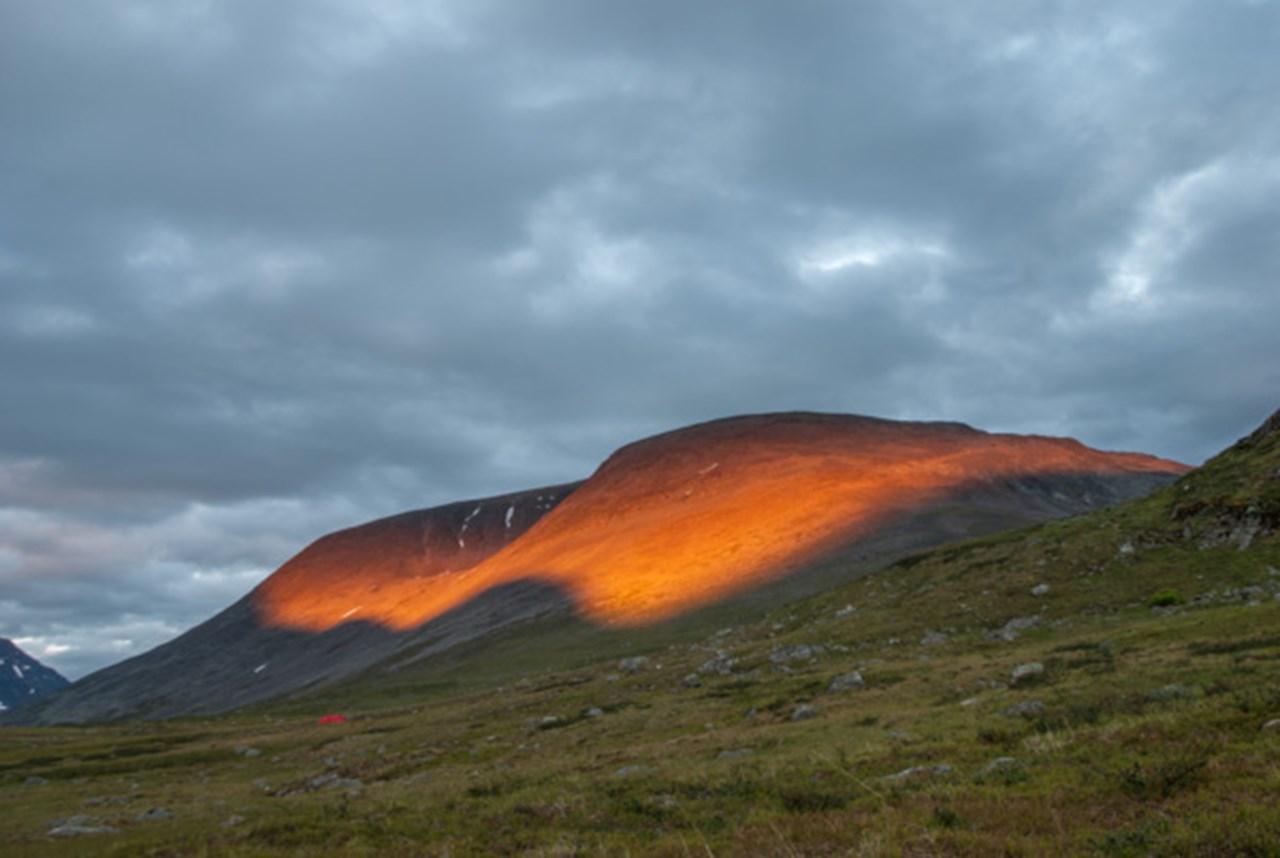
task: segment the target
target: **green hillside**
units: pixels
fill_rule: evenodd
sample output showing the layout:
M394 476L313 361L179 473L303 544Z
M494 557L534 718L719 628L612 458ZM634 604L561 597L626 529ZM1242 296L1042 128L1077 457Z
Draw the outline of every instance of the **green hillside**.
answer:
M0 729L0 852L7 855L337 854L342 855L935 855L939 854L1276 855L1280 838L1280 433L1280 418L1178 482L1148 498L1081 517L921 553L852 583L752 620L708 614L676 631L598 638L588 629L527 631L432 674L409 672L396 682L331 690L323 697L216 718L94 728ZM348 724L318 725L315 718L335 708L351 716ZM552 652L566 669L538 670Z

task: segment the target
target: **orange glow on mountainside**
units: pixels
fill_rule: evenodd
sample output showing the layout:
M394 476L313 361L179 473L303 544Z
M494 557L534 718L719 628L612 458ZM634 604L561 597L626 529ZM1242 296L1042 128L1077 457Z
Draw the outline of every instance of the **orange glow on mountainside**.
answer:
M955 424L901 423L846 416L804 414L733 418L660 435L623 448L576 490L566 486L553 500L530 493L453 506L426 528L411 513L326 537L284 565L254 592L260 617L268 624L318 632L354 620L373 622L397 631L415 627L497 586L523 579L551 582L571 597L580 615L602 624L620 626L653 623L763 584L832 549L866 535L896 516L923 508L968 485L1042 475L1181 474L1187 466L1138 454L1103 453L1066 439L986 434ZM527 505L556 503L543 517ZM530 528L516 520L524 516L537 518Z

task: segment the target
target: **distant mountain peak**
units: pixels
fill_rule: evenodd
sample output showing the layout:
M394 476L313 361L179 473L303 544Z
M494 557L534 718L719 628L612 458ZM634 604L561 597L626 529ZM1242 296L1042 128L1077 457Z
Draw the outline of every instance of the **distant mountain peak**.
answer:
M68 685L69 681L55 670L44 665L6 638L0 638L0 711L11 710Z

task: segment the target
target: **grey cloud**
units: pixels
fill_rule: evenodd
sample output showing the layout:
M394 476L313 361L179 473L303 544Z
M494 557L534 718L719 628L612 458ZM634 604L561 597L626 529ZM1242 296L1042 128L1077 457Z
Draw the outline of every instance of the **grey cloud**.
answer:
M967 422L987 429L1076 435L1087 443L1201 461L1272 411L1280 373L1267 321L1275 319L1280 131L1272 104L1280 73L1273 49L1280 13L1275 3L1121 2L1096 5L883 3L341 2L81 3L73 13L53 5L0 1L0 402L0 633L52 641L75 671L129 653L213 613L316 534L403 509L583 477L615 447L647 434L726 414L802 407Z
M46 649L49 663L75 676L172 637L243 595L266 574L319 535L370 515L360 502L339 496L314 496L303 501L266 498L244 503L214 507L195 505L142 521L95 521L65 512L0 511L0 622L15 638L30 638Z

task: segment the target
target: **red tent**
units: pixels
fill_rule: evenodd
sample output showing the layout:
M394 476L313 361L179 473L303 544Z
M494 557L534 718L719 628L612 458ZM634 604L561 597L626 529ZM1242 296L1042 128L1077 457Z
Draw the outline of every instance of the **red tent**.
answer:
M339 714L329 714L319 718L317 724L327 724L346 723L348 719L344 716Z

